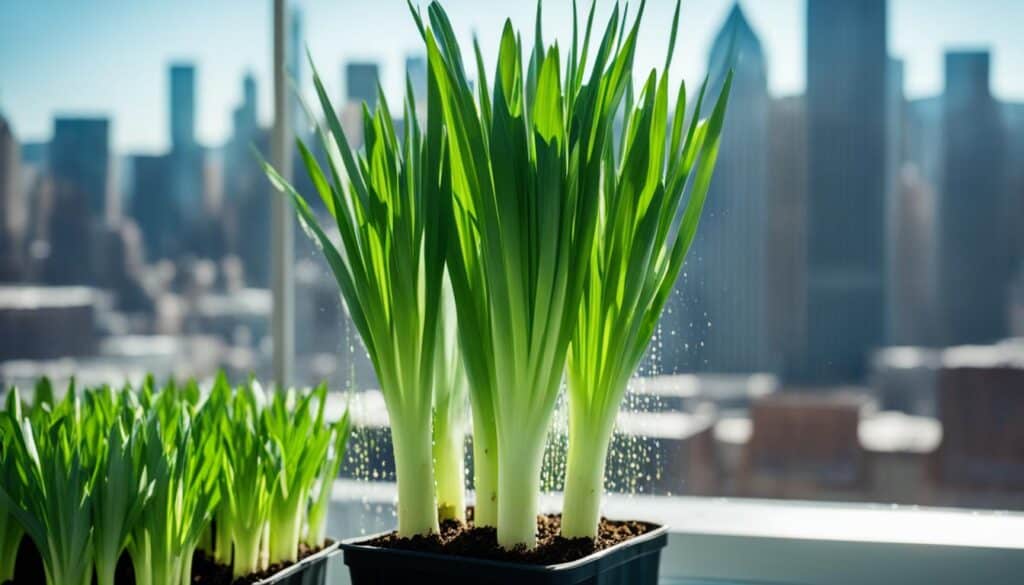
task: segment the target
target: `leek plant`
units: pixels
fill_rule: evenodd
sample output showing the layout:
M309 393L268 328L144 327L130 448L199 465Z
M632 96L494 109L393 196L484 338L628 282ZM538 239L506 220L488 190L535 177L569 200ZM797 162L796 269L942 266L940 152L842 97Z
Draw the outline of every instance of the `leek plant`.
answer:
M149 416L143 428L144 453L143 458L144 470L153 483L152 495L134 528L130 548L137 585L185 585L190 582L192 558L201 536L214 514L220 495L218 484L220 461L216 436L198 433L193 425L193 413L190 405L171 396L172 389L164 389L156 403L156 411Z
M261 544L264 528L269 522L273 487L276 479L271 464L270 444L260 431L260 414L266 399L258 385L249 384L239 388L232 401L224 431L225 451L225 467L221 479L225 502L217 512L215 559L222 564L232 564L234 577L254 573L265 566L260 560Z
M273 489L270 505L270 520L267 526L270 563L296 561L308 504L321 464L326 458L331 439L330 429L324 422L327 386L322 384L312 392L300 397L295 391L275 393L263 414L264 424L271 446L271 468L277 476L270 478ZM240 489L248 489L244 483Z
M347 409L342 418L332 426L328 452L321 465L317 474L307 516L306 527L303 542L312 549L318 549L326 545L326 529L328 512L334 479L338 477L345 456L346 446L350 431L350 423L349 414Z
M541 463L547 431L561 382L567 351L577 321L587 265L597 225L605 153L610 143L614 116L622 104L630 78L642 8L630 28L615 7L592 62L588 63L594 7L590 13L580 50L574 25L573 45L563 70L559 46L543 44L539 3L534 45L524 74L522 46L510 22L506 21L501 39L493 90L488 91L480 51L476 49L478 97L472 91L452 27L443 9L436 2L429 5L429 28L414 9L413 13L427 46L429 69L440 88L452 167L452 215L457 241L449 248L448 265L459 313L459 331L475 409L474 438L494 432L497 461L497 536L501 547L534 546Z
M98 585L114 585L115 571L119 559L129 543L132 529L138 522L153 490L153 485L142 465L143 444L139 426L140 411L132 393L126 390L115 400L109 393L95 395L105 398L103 404L110 407L115 417L110 422L106 435L98 434L97 438L102 448L97 459L95 484L93 488L93 521L95 529L95 565Z
M91 514L91 473L84 461L81 437L81 405L77 393L72 386L65 400L23 413L19 403L3 412L6 442L5 456L10 456L15 472L2 478L3 485L0 489L0 501L35 544L41 555L47 585L91 585L93 570L93 530Z
M438 532L438 519L432 446L433 375L438 344L446 230L437 227L446 218L451 180L442 163L444 152L437 82L428 74L429 93L425 133L419 126L410 83L404 107L405 120L402 140L397 138L386 99L380 92L376 112L363 108L365 149L355 154L349 144L313 63L314 84L327 127L316 132L327 154L327 174L300 139L296 142L314 186L340 233L341 245L337 247L322 229L306 200L268 164L263 165L272 183L292 202L304 229L323 252L338 283L344 302L373 364L389 414L398 483L398 532L402 537Z
M709 119L699 122L704 90L702 86L688 129L684 123L686 108L685 85L679 85L672 122L668 117L669 87L668 72L678 25L679 7L677 3L664 70L651 70L635 107L628 109L618 154L606 143L598 236L589 258L589 272L567 362L569 429L569 441L561 532L566 538L597 536L606 455L618 408L628 383L650 341L663 308L676 281L688 249L693 240L715 166L731 79L728 75ZM683 206L687 186L690 192Z
M14 516L12 502L1 494L7 492L0 492L0 583L13 579L18 549L24 533L21 525ZM17 472L13 450L10 446L15 430L12 422L21 418L20 412L21 406L17 391L12 391L7 397L6 412L14 413L12 417L0 416L0 475L0 488L4 488L5 478L11 478Z
M272 563L291 561L301 538L312 548L322 548L331 483L338 472L348 434L348 415L333 425L324 421L325 386L310 392L276 392L267 398L253 381L234 390L221 375L205 398L195 383L169 384L157 391L150 377L138 390L129 387L117 392L105 387L78 391L72 384L63 400L55 401L48 381L38 383L33 404L25 407L16 388L9 390L0 421L0 578L13 577L18 546L24 533L40 552L48 585L91 585L95 572L97 585L112 585L118 560L127 551L138 585L186 585L192 582L192 559L202 537L215 536L207 545L239 577L265 569ZM211 520L216 516L218 525L211 536Z
M455 520L465 523L465 444L467 404L467 379L458 346L456 312L450 282L446 276L444 282L443 301L439 324L440 332L439 347L435 354L434 386L433 449L437 488L438 520Z

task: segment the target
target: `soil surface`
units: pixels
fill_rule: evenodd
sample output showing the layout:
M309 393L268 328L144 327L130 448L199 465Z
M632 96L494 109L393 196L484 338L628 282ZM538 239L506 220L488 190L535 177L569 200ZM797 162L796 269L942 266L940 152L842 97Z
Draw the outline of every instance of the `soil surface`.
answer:
M265 571L233 580L230 567L215 563L212 558L199 551L193 557L192 577L191 583L198 585L250 585L268 577L290 566L293 563L280 563L272 565ZM323 549L312 549L300 542L299 551L299 560L303 559L318 552Z
M507 550L498 546L495 528L475 528L472 523L472 507L467 512L468 524L450 520L441 523L439 535L400 538L393 532L365 543L369 545L396 549L454 555L485 559L543 565L559 564L577 560L599 551L639 536L653 530L655 526L644 522L632 521L613 521L601 517L597 539L582 538L568 539L560 536L561 514L540 515L537 519L538 533L538 546L532 550L521 548Z
M193 559L191 583L195 585L250 585L290 566L292 563L275 564L265 571L260 573L233 580L230 567L218 564L198 550ZM13 581L5 581L1 585L42 585L45 581L42 564L38 551L29 538L24 538L20 546L16 563L15 577ZM123 554L118 563L115 578L115 585L135 585L134 573L128 554ZM299 559L303 559L323 549L311 549L300 542ZM328 540L328 545L333 543Z

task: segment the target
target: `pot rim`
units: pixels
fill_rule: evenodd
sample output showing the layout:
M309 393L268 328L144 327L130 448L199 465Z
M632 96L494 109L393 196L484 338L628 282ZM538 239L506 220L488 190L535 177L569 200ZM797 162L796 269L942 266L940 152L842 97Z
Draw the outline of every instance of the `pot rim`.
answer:
M341 550L341 541L334 541L315 553L308 556L284 568L280 571L264 579L255 582L253 585L274 585L284 578L298 573L304 570L309 566L326 560Z
M648 532L575 560L563 563L545 565L528 563L487 559L461 555L420 551L370 545L365 542L393 533L393 530L342 540L339 545L342 550L379 555L399 555L404 557L433 560L442 559L450 559L478 566L529 572L550 573L573 570L619 551L657 539L667 539L668 526L644 521L638 521L653 527Z

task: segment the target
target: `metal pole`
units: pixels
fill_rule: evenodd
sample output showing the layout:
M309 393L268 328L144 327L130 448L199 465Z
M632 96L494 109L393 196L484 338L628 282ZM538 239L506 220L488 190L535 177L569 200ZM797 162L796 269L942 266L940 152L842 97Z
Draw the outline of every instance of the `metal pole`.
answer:
M272 248L271 263L273 304L272 313L273 366L274 380L278 385L286 386L292 383L294 356L294 281L292 269L294 257L293 227L294 221L284 198L275 193L272 199L271 236ZM285 179L291 180L292 155L291 157L286 67L287 33L286 0L273 0L273 37L274 119L271 148L272 162Z

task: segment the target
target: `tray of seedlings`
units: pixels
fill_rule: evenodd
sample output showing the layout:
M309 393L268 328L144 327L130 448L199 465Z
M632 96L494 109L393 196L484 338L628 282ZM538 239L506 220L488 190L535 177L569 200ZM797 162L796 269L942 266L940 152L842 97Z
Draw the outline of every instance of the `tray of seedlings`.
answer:
M589 583L656 584L660 552L666 542L666 528L646 522L600 518L607 448L627 383L643 356L696 232L716 161L732 75L726 73L716 96L670 84L668 75L680 16L677 2L663 68L632 76L644 1L632 17L615 6L602 29L592 5L583 25L574 11L572 44L544 44L539 2L533 47L525 50L510 20L501 31L496 63L488 67L477 44L465 54L445 10L435 1L424 14L409 3L428 61L426 96L415 96L409 82L398 123L381 93L375 108L363 107L363 147L351 147L316 69L312 66L319 113L306 106L317 144L297 143L315 192L300 193L268 164L263 167L274 186L293 204L301 224L323 254L376 371L390 418L398 488L397 525L395 531L341 542L353 584L416 583ZM542 457L552 414L564 381L568 392L569 435L564 501L560 514L538 515ZM463 438L471 426L475 503L468 515L464 491ZM315 214L307 196L327 211Z
M0 582L39 585L122 585L257 584L322 585L326 578L326 561L340 546L325 537L332 482L339 472L349 431L348 414L334 422L325 421L326 385L307 391L265 391L253 380L233 388L222 374L206 392L193 382L157 387L151 377L138 387L77 389L73 383L59 399L46 379L37 383L31 402L25 402L16 388L8 391L0 421Z

